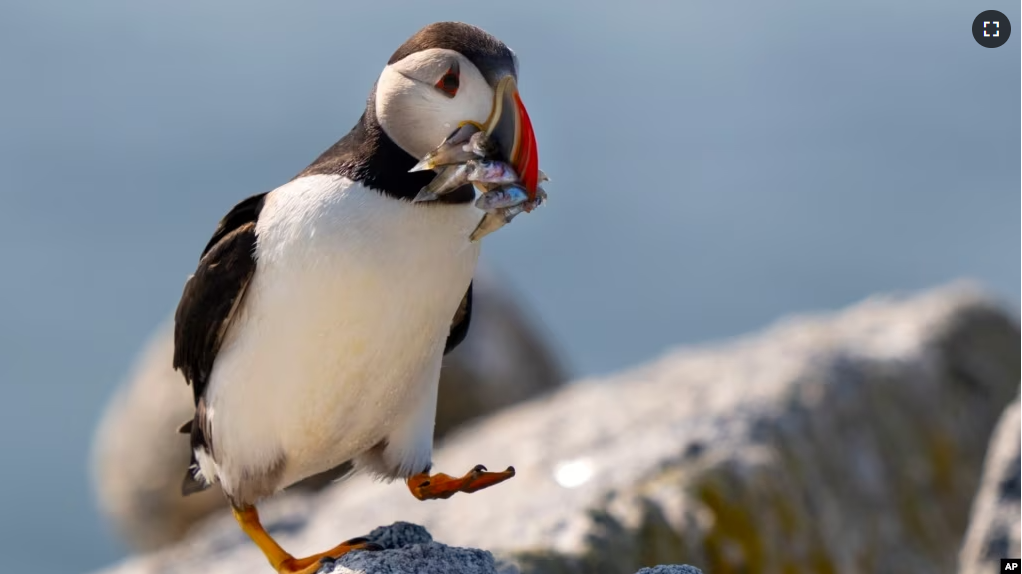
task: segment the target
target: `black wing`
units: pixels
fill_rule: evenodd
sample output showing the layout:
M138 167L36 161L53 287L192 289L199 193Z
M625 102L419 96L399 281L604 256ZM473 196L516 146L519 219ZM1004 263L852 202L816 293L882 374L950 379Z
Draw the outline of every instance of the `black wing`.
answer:
M192 386L196 405L204 393L216 356L233 317L241 302L256 265L254 251L256 240L255 225L267 194L263 193L249 198L236 205L219 223L213 236L204 250L195 273L187 281L175 315L175 346L173 366L182 372Z
M461 343L467 335L470 323L472 310L472 284L471 282L453 318L449 334L445 344L444 354L449 353Z
M194 452L198 447L209 451L211 433L206 420L206 410L203 397L214 362L228 328L241 303L256 266L254 255L256 241L255 226L267 194L263 193L249 198L236 205L220 222L203 252L196 270L186 283L175 316L175 343L173 367L181 372L192 386L196 409L193 419L181 427L180 431L191 435L192 461L182 484L182 494L187 495L203 490L209 486L195 477L194 470L197 466Z

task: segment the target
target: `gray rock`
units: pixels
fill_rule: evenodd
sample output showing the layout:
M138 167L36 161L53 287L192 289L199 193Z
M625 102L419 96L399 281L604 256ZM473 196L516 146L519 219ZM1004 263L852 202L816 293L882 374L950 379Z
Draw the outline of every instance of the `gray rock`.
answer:
M1017 397L1003 414L988 448L981 485L973 503L971 519L960 556L959 573L964 574L979 574L998 572L1000 558L1019 558L1022 554L1020 547L1020 537L1022 508L1022 487L1020 483L1020 468L1022 464L1022 439L1020 435L1020 405Z
M377 528L365 536L372 542L386 549L396 549L415 544L428 544L433 542L433 538L424 527L406 522L398 522L389 526Z
M439 539L456 546L487 549L527 573L622 573L657 564L691 563L711 572L758 571L953 573L973 494L979 484L982 456L997 417L1016 392L1020 374L1020 336L1014 320L998 306L970 289L956 286L912 298L873 298L843 313L787 320L764 333L717 345L683 349L637 369L602 379L583 381L458 430L436 454L436 470L458 474L481 462L496 469L513 463L519 472L513 480L481 492L428 503L416 502L400 484L386 485L358 477L342 488L267 502L261 510L277 528L282 545L298 553L312 552L401 519L423 524ZM176 548L125 563L111 573L190 573L197 564L208 574L252 572L264 559L229 520L213 519Z
M320 574L498 574L498 566L492 554L482 550L450 547L433 541L429 533L421 526L401 522L375 529L366 538L384 547L384 551L364 552L353 552L322 568ZM505 570L503 574L512 574Z
M175 431L192 413L192 393L180 374L171 369L173 342L171 322L161 326L138 359L135 368L108 405L95 436L92 456L93 482L99 506L125 540L138 550L151 550L181 538L199 520L213 512L224 511L224 500L218 488L185 498L180 496L180 484L189 460L188 439ZM553 351L498 278L484 272L476 278L474 308L470 336L446 358L440 384L436 433L438 440L459 424L560 386L565 377ZM329 485L333 477L328 474L309 479L296 488L316 490Z

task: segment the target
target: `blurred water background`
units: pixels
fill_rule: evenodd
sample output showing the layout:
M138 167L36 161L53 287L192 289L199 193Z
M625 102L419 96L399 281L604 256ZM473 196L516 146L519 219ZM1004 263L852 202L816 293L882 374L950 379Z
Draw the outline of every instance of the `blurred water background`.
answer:
M520 54L522 90L539 138L542 167L551 175L549 205L486 240L483 258L516 288L578 376L608 372L655 356L670 346L736 335L796 311L836 308L876 292L922 288L960 277L976 277L1017 309L1019 303L1020 49L1014 37L1001 49L983 49L971 38L970 23L981 10L999 9L1022 28L1018 3L957 0L841 3L795 2L429 2L173 2L10 0L0 4L0 389L5 413L0 419L0 552L9 568L44 573L97 568L124 552L94 511L87 484L87 448L100 409L151 332L172 311L184 280L220 216L239 199L283 183L349 129L361 112L371 85L392 51L421 25L438 20L470 21L501 37Z

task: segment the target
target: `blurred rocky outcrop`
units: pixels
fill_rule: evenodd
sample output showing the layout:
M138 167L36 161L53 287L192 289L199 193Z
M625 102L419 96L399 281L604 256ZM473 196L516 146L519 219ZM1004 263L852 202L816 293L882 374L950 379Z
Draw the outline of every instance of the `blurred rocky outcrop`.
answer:
M680 350L642 367L603 379L583 381L457 430L436 454L437 470L458 474L481 462L495 469L514 463L517 477L488 490L427 503L415 501L401 485L375 483L359 476L342 488L268 501L261 509L283 545L297 553L313 552L401 519L423 524L438 538L455 546L484 549L526 573L631 573L645 565L690 563L710 572L921 573L954 572L991 433L1001 412L1018 391L1021 337L1013 318L981 294L960 285L911 298L874 298L842 313L787 319L767 332L721 344ZM127 562L108 572L122 574L203 572L229 574L261 571L264 559L230 519L210 519L180 546Z
M100 507L126 541L138 550L152 550L182 537L195 522L210 513L227 509L218 488L185 498L180 495L180 485L189 458L187 438L175 430L192 415L192 391L171 367L173 342L172 323L161 326L138 359L133 371L108 405L94 440L92 460L94 485ZM554 352L496 277L484 272L476 277L472 326L466 340L444 360L438 403L436 435L439 439L457 425L558 387L565 377ZM325 475L312 478L293 488L314 490L328 485L332 477Z
M960 557L960 574L984 574L999 571L1001 558L1022 558L1020 547L1020 514L1022 510L1022 486L1020 482L1020 469L1022 465L1022 437L1019 432L1022 424L1019 401L1018 397L1003 414L988 449L981 485L973 503L971 520Z

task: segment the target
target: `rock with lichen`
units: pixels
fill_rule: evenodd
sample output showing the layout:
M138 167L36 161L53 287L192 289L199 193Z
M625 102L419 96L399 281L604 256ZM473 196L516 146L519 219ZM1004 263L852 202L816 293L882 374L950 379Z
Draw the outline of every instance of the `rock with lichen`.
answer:
M981 486L973 502L971 520L960 555L959 574L984 574L998 571L1001 558L1019 558L1022 553L1020 549L1020 514L1022 510L1022 481L1019 476L1022 465L1022 438L1020 434L1020 404L1017 397L1003 414L988 448Z
M971 289L956 286L909 298L876 297L841 313L788 319L765 332L720 344L679 350L639 368L600 379L581 381L458 430L435 455L436 470L456 474L482 462L496 469L514 463L517 477L485 491L424 503L415 501L400 484L382 484L360 477L343 487L268 503L261 510L283 545L299 554L319 550L401 519L424 524L435 537L458 547L481 548L525 574L626 573L657 564L694 564L708 572L898 572L907 574L953 572L983 464L983 454L998 416L1015 394L1020 375L1020 336L1015 320L998 305ZM228 519L210 520L178 547L125 563L110 574L202 572L232 574L266 567L263 558Z
M138 550L152 550L181 538L198 521L211 513L227 511L225 501L218 487L186 498L180 495L180 485L189 461L188 438L176 432L177 427L192 416L192 390L172 367L173 337L171 323L161 326L139 358L133 372L114 396L104 415L95 438L92 457L93 479L99 506L125 541ZM459 424L558 387L565 378L552 350L499 281L483 271L474 282L474 306L470 336L445 359L439 391L436 433L438 439ZM316 490L328 485L333 477L327 473L302 482L297 489Z
M383 550L352 552L335 561L324 564L320 571L324 574L361 574L386 573L451 574L513 574L513 570L502 564L501 569L491 553L483 550L453 547L434 542L430 534L422 526L401 522L375 529L365 536Z

